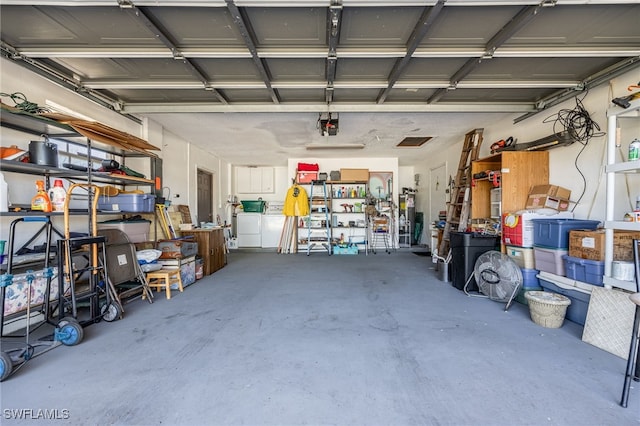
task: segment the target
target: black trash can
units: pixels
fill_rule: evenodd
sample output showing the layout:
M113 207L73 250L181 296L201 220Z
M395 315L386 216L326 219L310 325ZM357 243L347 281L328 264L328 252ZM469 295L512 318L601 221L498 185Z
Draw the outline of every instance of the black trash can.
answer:
M498 236L487 235L475 233L457 232L450 232L450 244L452 255L452 285L462 291L467 280L473 273L476 261L481 254L491 250L500 250L500 240ZM479 291L474 277L472 278L467 288L470 291Z

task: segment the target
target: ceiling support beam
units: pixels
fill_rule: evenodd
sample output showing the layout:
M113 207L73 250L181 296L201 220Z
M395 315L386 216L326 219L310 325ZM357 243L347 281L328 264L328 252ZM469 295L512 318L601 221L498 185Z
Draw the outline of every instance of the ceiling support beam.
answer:
M332 0L331 4L328 10L327 17L327 33L328 51L326 63L326 75L327 83L325 91L325 100L328 105L333 101L334 85L336 75L337 59L337 48L341 29L342 7L341 0Z
M429 104L437 102L450 90L455 90L461 80L465 78L478 67L481 62L485 59L492 59L497 49L512 37L538 15L539 11L544 7L548 7L556 3L549 3L549 0L544 0L536 6L528 6L523 8L505 25L489 40L485 46L482 57L474 58L469 59L451 78L449 87L445 89L438 89L427 101Z
M260 57L257 50L253 28L250 27L250 21L244 17L242 12L235 4L233 0L225 0L229 11L235 24L240 32L247 47L251 55L253 61L258 70L261 77L269 93L273 103L278 104L281 102L277 91L272 87L271 80L271 76L266 65Z
M526 113L534 110L534 106L530 103L465 103L453 104L455 103L429 105L424 103L406 104L387 103L381 104L370 103L366 104L356 103L333 103L328 106L321 102L298 104L275 104L268 102L257 104L237 104L223 105L203 102L199 103L186 102L169 104L165 103L127 103L124 107L124 111L134 114L171 113L311 113L316 119L319 111L334 113L425 113L432 112L471 113L475 112L484 113Z
M4 42L0 42L0 54L4 57L12 61L34 73L41 76L59 86L69 90L103 107L116 112L125 117L139 124L142 123L140 119L125 112L121 111L122 106L119 101L106 96L90 88L84 87L81 83L38 60L23 56L13 47Z
M170 50L174 59L181 61L189 72L202 83L204 89L211 92L221 103L226 104L229 103L224 96L216 90L210 87L208 78L203 71L198 68L192 61L184 57L180 50L164 29L150 18L150 14L143 8L136 7L131 1L121 1L120 4L121 9L128 12L147 27L156 37L160 41Z
M379 104L384 102L403 71L409 63L410 59L417 48L432 26L444 7L446 0L438 0L434 6L425 8L412 33L408 41L406 53L402 58L397 60L388 78L388 87L381 92L376 101Z
M618 63L587 78L577 87L573 89L566 89L560 90L540 101L536 105L536 111L529 112L522 116L518 117L514 120L514 125L545 110L561 103L567 100L586 92L590 89L605 83L618 76L628 72L636 68L640 67L640 56L633 58L628 58Z

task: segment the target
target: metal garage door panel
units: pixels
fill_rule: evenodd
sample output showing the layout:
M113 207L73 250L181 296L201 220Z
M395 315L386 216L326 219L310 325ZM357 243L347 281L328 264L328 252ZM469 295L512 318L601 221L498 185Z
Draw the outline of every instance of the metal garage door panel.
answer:
M620 46L625 44L637 49L640 44L640 35L638 31L640 12L640 4L631 5L617 5L613 7L605 5L590 5L579 8L559 5L549 9L543 8L538 16L506 43L504 47L525 46L544 46L555 45L565 48L577 47L582 48L590 46L615 45Z
M188 102L219 103L218 99L211 91L199 90L190 90L174 89L156 90L134 89L111 89L110 92L114 94L117 98L127 102L157 103Z
M229 82L244 81L242 82L253 81L263 84L262 80L259 73L252 60L248 58L230 58L222 59L201 58L197 59L192 59L192 63L197 64L213 83Z
M389 75L396 61L396 58L372 58L352 59L349 58L345 59L341 59L337 62L336 73L336 79L338 83L342 80L352 81L356 81L365 79L386 82Z
M519 88L499 89L491 88L483 89L469 89L457 88L459 89L447 91L440 101L443 102L524 102L533 99L538 100L554 92L556 90L545 88L523 89Z
M312 103L317 102L318 99L322 99L324 95L324 89L278 89L278 92L282 101L285 102L303 102Z
M291 46L301 45L310 46L322 46L326 45L327 12L326 8L297 8L277 7L275 8L250 8L244 9L252 25L258 47Z
M179 60L177 61L171 58L151 58L147 59L137 58L99 58L93 59L68 57L66 58L54 58L55 61L72 70L83 79L114 79L125 78L129 81L164 80L181 80L192 81L193 77Z
M396 46L405 47L414 27L421 15L423 8L415 7L352 7L343 9L342 16L343 20L341 28L340 41L341 46Z
M424 103L426 99L433 95L436 89L392 89L387 97L385 103L392 103L409 102Z
M163 46L158 39L139 21L123 9L111 7L32 7L2 6L2 34L6 41L11 41L15 47L38 46L61 46L87 47L96 46L100 47L111 46Z
M171 35L175 43L180 47L214 46L223 47L235 46L244 48L245 44L241 34L234 23L227 8L175 7L157 7L149 9L155 18Z
M517 6L501 6L499 7L446 7L440 14L425 38L420 44L420 48L433 48L438 46L472 48L483 48L495 34L511 19L517 14L521 7Z
M308 81L312 82L317 81L326 81L325 73L326 69L326 60L321 58L284 59L271 59L265 60L274 82L281 81Z
M448 81L453 74L465 64L468 58L414 58L407 66L403 75L397 82L402 83L413 81L440 81L444 80Z
M573 81L577 82L602 69L619 61L617 58L495 58L490 60L482 61L478 67L467 76L466 83L475 80L499 81L520 80L526 80L539 82L544 81Z
M367 102L371 103L376 99L380 92L380 89L359 89L339 88L334 89L334 100L338 102Z

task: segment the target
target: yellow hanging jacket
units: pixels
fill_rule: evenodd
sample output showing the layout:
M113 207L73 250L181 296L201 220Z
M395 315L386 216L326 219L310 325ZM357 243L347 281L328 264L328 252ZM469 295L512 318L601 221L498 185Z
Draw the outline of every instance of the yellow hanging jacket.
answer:
M305 189L297 184L294 184L287 192L283 209L283 214L286 216L305 216L309 214L309 201L307 193Z

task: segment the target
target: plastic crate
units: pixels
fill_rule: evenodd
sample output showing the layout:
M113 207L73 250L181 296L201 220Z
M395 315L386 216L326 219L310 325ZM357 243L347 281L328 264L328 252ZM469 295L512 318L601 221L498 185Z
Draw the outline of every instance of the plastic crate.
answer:
M556 275L565 276L565 271L563 256L568 254L568 250L564 249L556 249L544 247L539 247L535 246L534 251L535 269L540 271L549 272Z
M150 221L145 219L135 220L116 220L118 219L100 222L97 225L98 230L117 229L126 234L130 243L141 243L149 240L150 226Z
M521 272L523 277L522 287L526 289L534 289L540 287L539 280L537 276L539 271L535 269L521 268Z
M576 287L569 288L559 283L555 283L543 278L539 278L540 286L546 291L561 294L569 298L571 302L567 309L566 318L567 319L573 322L584 326L586 319L590 298L590 291L580 289Z
M590 260L573 257L568 255L564 255L563 258L565 266L566 277L598 286L603 286L604 265L604 261L600 261Z
M155 195L149 194L121 194L116 196L100 195L98 200L97 209L101 211L126 212L153 212L155 205Z
M597 228L600 223L599 221L590 220L568 219L533 219L534 229L534 246L541 247L568 249L569 245L569 231L576 229L587 229L592 230Z
M297 174L297 183L303 184L306 183L310 183L318 179L318 172L312 171L299 171Z
M548 215L532 212L524 212L519 214L513 213L506 213L502 215L502 242L506 245L525 247L533 247L534 241L534 228L533 219L573 219L573 212L559 212L556 214Z
M505 251L508 256L521 268L534 269L535 267L533 248L522 247L514 246L506 246Z
M357 255L359 252L357 245L352 245L350 246L345 247L337 246L333 246L333 254L336 255Z
M243 211L246 212L254 212L261 213L264 211L265 201L261 200L242 200L241 202L243 207Z

